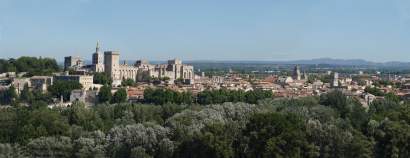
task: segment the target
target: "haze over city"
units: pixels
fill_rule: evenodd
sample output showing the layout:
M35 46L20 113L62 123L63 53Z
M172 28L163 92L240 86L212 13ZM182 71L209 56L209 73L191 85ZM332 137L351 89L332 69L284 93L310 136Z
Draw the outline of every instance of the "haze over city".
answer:
M0 0L0 53L2 58L14 58L22 56L40 56L53 57L60 61L67 55L75 55L84 56L93 52L97 40L101 41L101 50L119 50L124 59L137 59L164 60L175 57L185 60L290 60L328 57L346 59L364 59L372 61L409 61L410 44L410 2L403 0L313 0L309 1L283 0L275 1L263 0L259 1L231 0L222 1L212 0L197 2L185 0L165 1L150 1L146 0L136 1L127 0L119 2L111 0L67 0L63 1L47 0Z

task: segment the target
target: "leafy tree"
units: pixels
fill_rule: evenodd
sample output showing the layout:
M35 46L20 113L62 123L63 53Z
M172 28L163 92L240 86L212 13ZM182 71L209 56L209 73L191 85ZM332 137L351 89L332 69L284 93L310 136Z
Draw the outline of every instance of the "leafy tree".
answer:
M296 116L291 114L265 113L260 113L252 116L249 122L246 127L243 131L244 139L247 143L248 153L243 153L249 157L318 157L318 151L316 147L312 144L308 142L304 128L303 122Z
M110 77L107 73L103 72L98 72L100 73L94 73L93 79L93 83L95 84L110 85L111 85L112 81Z
M124 79L121 84L123 85L121 86L134 86L136 84L134 80L132 79Z
M16 72L17 69L14 64L15 60L16 59L12 59L12 58L8 60L0 59L0 73L9 72Z
M0 142L3 143L13 143L16 141L17 135L16 131L20 128L21 128L18 123L19 117L17 109L5 108L1 109L0 110Z
M69 108L65 111L64 112L68 119L68 123L71 125L77 125L88 131L92 131L100 129L102 129L103 125L103 123L101 119L97 113L93 110L86 108L84 104L80 102L74 102L71 106L70 108Z
M68 101L70 99L71 91L77 89L81 89L82 87L83 86L79 83L75 81L55 81L52 85L48 87L48 90L51 95L56 98L60 98L62 96L64 100L64 101Z
M367 137L360 132L356 130L355 130L351 133L353 133L353 137L346 149L346 157L353 157L370 158L374 157L374 152L373 154L374 146L374 141L370 138Z
M49 93L45 93L39 90L34 90L36 91L31 91L32 96L33 94L33 99L29 102L31 105L35 105L33 104L40 102L48 104L46 103L52 103L53 100L51 99L53 98L51 94Z
M102 103L109 102L111 99L112 98L111 87L107 85L103 85L105 86L102 86L98 94L98 99L100 103Z
M347 106L348 102L347 98L342 92L338 91L333 91L326 94L321 95L320 98L320 104L322 105L329 106L335 109L344 117L348 112Z
M250 91L246 92L245 96L247 104L248 103L256 104L258 100L264 99L267 98L272 98L273 94L272 91L255 90L254 91Z
M40 75L50 75L54 72L58 72L59 71L59 67L56 61L56 60L48 58L44 58L26 57L24 56L17 59L1 60L0 61L0 73L7 72L27 72L27 76Z
M123 116L120 118L116 120L116 124L121 125L126 125L135 124L136 122L134 118L135 117L132 111L126 110L128 111L125 111Z
M94 157L106 157L106 144L105 135L103 132L99 131L95 131L88 134L77 139L73 141L73 146L75 153L75 157L85 158Z
M375 87L369 87L369 86L365 88L365 92L378 96L384 96L385 95L384 92L382 92L379 88Z
M31 103L33 101L34 97L33 93L29 90L28 84L25 84L22 91L21 92L20 96L20 100L25 102L27 103Z
M406 123L402 122L388 121L384 121L380 126L375 138L377 142L376 147L376 157L400 157L398 158L405 157L409 157L410 155L410 125Z
M135 124L133 125L129 125L125 126L115 127L108 132L108 137L110 137L109 148L108 154L112 157L126 157L140 155L151 156L155 156L158 154L172 155L172 153L162 153L159 151L167 151L172 152L173 142L167 139L169 133L169 129L162 127L158 125L154 125L146 124L147 125L139 124ZM160 149L165 146L160 145L165 141L166 141L172 144L168 145L169 149ZM134 150L140 148L136 151Z
M171 102L178 104L191 104L193 101L193 94L190 92L175 92L173 101Z
M147 151L143 148L143 147L140 146L133 148L131 151L130 157L133 158L152 158L152 156L145 152Z
M193 102L192 93L188 92L178 92L171 90L167 89L163 89L159 88L155 89L147 88L144 92L144 101L147 103L153 103L158 105L162 105L168 103L173 103L182 104L182 103L186 104L190 104Z
M365 109L361 104L357 102L353 102L348 105L348 112L346 115L346 119L350 120L352 126L357 129L364 129L369 120L369 116L370 117L366 111L366 107Z
M147 104L134 104L128 103L110 104L106 102L95 106L86 107L83 103L75 102L70 107L47 109L47 94L40 95L33 91L34 98L30 107L22 106L13 106L5 108L0 108L0 157L154 157L158 158L173 157L319 157L323 158L336 157L409 157L410 127L410 104L387 99L374 101L369 107L368 111L360 105L357 100L347 97L339 92L330 92L319 97L305 97L293 99L259 99L256 104L242 103L248 101L245 94L251 94L252 98L257 98L256 94L264 95L262 91L251 92L223 90L204 92L212 105L183 105L184 95L193 95L188 92L182 93L164 89L151 89L147 95L151 102L157 101L163 105L154 106ZM217 104L222 101L227 103Z
M7 90L1 91L0 92L0 104L7 105L12 103L17 97L16 90L14 86L10 86Z
M27 117L27 122L22 125L21 130L20 136L19 136L23 143L24 142L31 138L36 138L44 136L65 136L69 135L69 125L66 118L62 116L59 112L46 108L39 108L41 109L36 109L30 112Z
M207 90L200 92L197 97L198 99L198 103L203 104L211 104L213 103L213 99L211 91Z
M28 157L25 151L17 144L0 144L0 157L8 157L23 158Z
M406 123L409 124L410 124L410 104L404 104L402 105L401 105L398 111L398 120L402 121L401 120L408 122Z
M72 157L73 148L70 137L42 137L30 141L27 146L28 146L29 153L30 153L32 157L55 157L68 158Z
M199 93L197 97L197 100L199 104L204 104L202 105L219 103L230 102L244 102L256 104L259 100L267 98L272 98L273 95L271 91L256 90L252 91L244 92L240 90L239 91L233 90L220 89L220 90L211 91L207 90L204 91Z
M372 103L369 107L369 114L372 120L381 121L385 119L398 119L397 116L399 116L399 112L401 108L400 104L396 102L388 100L378 101L377 100L373 102Z
M234 157L234 150L232 145L234 141L234 136L228 126L220 123L215 123L213 124L209 124L204 127L201 132L197 132L195 136L191 139L186 140L178 148L176 153L177 157Z
M111 100L111 103L119 103L126 102L127 100L127 93L125 89L123 88L119 89L118 89L116 93L113 96Z
M385 99L390 101L397 102L397 103L401 101L400 97L391 92L386 94L385 95Z
M367 138L356 130L346 126L347 121L339 119L338 120L334 120L323 122L316 120L312 120L308 122L306 132L308 136L309 141L314 143L320 150L320 157L353 157L351 156L360 157L372 157L373 153L373 143L370 138Z

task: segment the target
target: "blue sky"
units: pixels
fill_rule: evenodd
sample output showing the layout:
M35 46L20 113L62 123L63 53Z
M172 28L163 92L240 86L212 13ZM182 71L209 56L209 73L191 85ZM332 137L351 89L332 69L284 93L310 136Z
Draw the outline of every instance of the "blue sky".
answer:
M103 50L120 50L122 59L135 59L164 60L176 57L186 60L283 60L306 59L325 57L348 59L355 59L359 58L375 61L410 61L410 0L245 0L88 0L0 0L0 58L27 56L41 56L54 57L60 60L69 55L78 55L89 59L94 49L96 41L99 40Z

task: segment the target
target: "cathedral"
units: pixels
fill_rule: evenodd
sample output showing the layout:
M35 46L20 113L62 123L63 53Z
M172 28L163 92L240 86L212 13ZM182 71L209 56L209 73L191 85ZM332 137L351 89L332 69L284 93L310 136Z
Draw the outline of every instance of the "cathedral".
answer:
M120 53L117 51L105 51L103 54L100 50L99 43L97 43L96 51L92 55L92 61L91 65L81 66L83 65L76 65L77 63L82 64L82 62L72 62L72 59L81 60L76 57L65 57L65 68L66 70L74 68L76 70L81 70L91 72L104 72L108 74L111 78L113 80L113 84L116 85L120 84L122 80L127 79L131 79L135 81L146 81L153 78L162 79L166 79L170 83L174 83L175 80L180 80L187 84L193 84L194 76L194 68L190 65L182 64L182 61L178 59L168 60L167 64L151 64L145 60L138 60L132 65L128 65L125 61L121 65L120 60Z

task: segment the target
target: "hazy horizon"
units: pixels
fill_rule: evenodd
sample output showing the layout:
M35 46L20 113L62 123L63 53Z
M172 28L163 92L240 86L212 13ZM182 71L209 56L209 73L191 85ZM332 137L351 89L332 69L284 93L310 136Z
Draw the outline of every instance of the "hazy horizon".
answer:
M410 62L409 48L410 38L410 1L400 0L364 0L360 1L348 0L276 1L262 0L257 2L241 0L231 0L223 1L211 0L202 2L181 0L157 2L144 0L138 1L125 0L120 2L111 0L64 0L60 1L46 0L39 1L33 0L0 0L0 58L15 58L21 56L35 56L52 57L61 62L64 56L80 56L89 60L95 49L96 41L100 41L102 50L119 50L121 54L121 59L133 60L142 59L161 61L173 58L179 58L183 60L238 61L281 61L304 60L322 58L345 59L362 59L367 61L380 62L395 61Z

